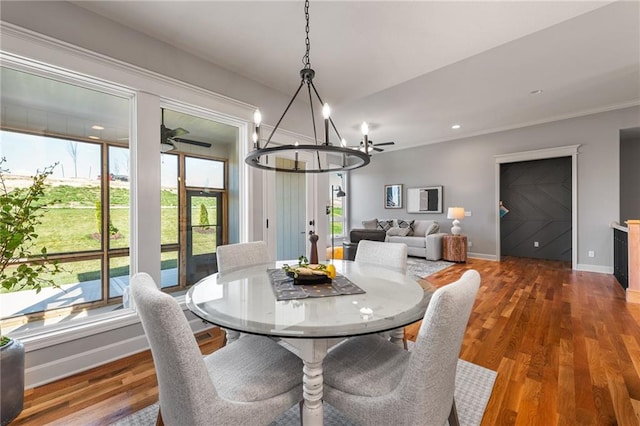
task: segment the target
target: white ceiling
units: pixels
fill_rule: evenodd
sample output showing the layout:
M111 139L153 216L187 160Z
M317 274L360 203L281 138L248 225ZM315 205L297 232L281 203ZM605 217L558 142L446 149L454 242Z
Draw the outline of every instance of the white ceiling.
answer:
M359 140L359 124L366 119L370 124L370 138L380 142L395 140L394 149L436 142L632 105L640 103L640 2L636 1L508 1L411 1L315 1L310 6L311 65L317 73L314 81L321 95L332 106L334 122L350 143ZM290 96L297 87L304 49L304 11L302 1L77 1L77 5L208 60L232 71L260 82ZM274 124L278 117L265 117L266 122ZM461 124L461 130L451 130L452 124ZM542 94L530 95L536 89L544 90Z

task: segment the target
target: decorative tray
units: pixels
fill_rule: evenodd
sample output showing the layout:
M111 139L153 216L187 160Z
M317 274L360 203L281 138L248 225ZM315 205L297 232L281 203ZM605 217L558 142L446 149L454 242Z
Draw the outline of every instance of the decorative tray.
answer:
M286 272L287 276L294 278L294 284L298 285L313 284L323 284L332 282L331 278L327 274L298 275L298 277L295 277L295 272L291 271Z

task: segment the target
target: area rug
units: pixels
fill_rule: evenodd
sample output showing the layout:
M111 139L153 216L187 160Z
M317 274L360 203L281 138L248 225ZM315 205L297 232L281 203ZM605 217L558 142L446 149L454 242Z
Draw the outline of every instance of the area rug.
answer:
M480 425L487 404L491 395L497 373L496 372L460 359L457 367L455 397L459 418L461 426L475 426ZM114 424L120 426L150 426L155 425L158 409L157 403L128 416ZM325 403L324 408L324 426L356 426L349 421L336 409ZM286 412L270 426L300 426L299 407L296 405Z
M421 258L413 257L408 257L407 261L407 265L409 273L419 278L423 278L433 274L439 271L455 264L456 263L445 261L432 261Z

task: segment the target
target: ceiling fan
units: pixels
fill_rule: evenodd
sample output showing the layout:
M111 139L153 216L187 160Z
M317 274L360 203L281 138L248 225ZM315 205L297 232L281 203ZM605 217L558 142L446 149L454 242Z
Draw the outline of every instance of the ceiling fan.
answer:
M164 109L162 109L161 128L161 139L160 143L161 147L161 152L167 152L175 149L175 142L200 146L208 148L212 146L211 143L204 142L181 138L179 137L190 133L189 131L180 127L173 129L167 128L164 124Z
M383 152L385 150L377 147L382 146L394 145L396 143L393 141L386 142L374 144L372 140L368 140L368 150L371 151ZM359 150L364 152L364 141L360 141L360 143L358 147Z

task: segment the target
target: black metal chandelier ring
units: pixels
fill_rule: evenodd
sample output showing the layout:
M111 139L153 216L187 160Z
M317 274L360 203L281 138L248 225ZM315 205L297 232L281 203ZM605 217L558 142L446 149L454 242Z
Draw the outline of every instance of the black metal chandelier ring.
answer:
M250 152L245 158L245 163L256 168L267 170L294 173L323 173L335 171L339 171L352 170L367 165L370 161L370 156L366 153L352 148L340 147L329 145L320 145L310 144L308 145L288 145L274 146ZM326 168L311 169L305 168L303 162L298 160L300 152L307 152L317 156L321 152L326 152L332 155L342 156L342 160L341 164L333 164L330 162L325 162ZM283 157L293 160L293 167L278 167L273 156L273 164L268 164L268 158L261 158L273 154L284 154ZM302 163L303 167L299 167Z

